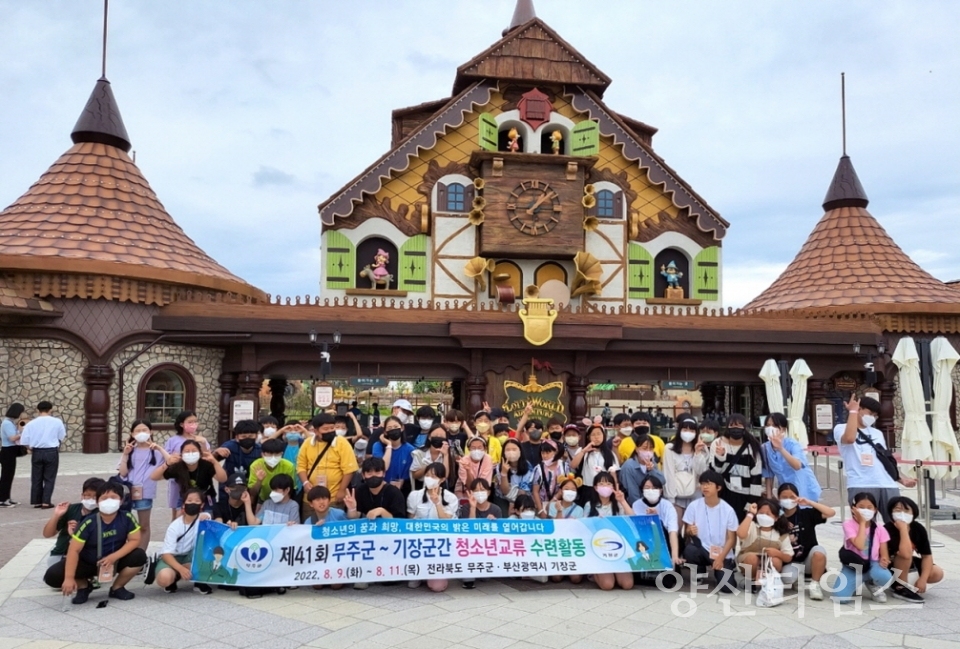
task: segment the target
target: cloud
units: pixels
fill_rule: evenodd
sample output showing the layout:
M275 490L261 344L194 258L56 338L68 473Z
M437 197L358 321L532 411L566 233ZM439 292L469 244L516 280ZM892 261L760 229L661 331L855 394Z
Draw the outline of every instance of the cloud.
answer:
M733 263L725 262L723 270L723 285L722 289L724 305L729 307L740 308L756 297L772 284L787 267L788 263L767 263L757 260L752 263L737 262Z
M253 174L253 184L260 187L274 185L292 185L296 182L296 178L292 175L275 168L266 166L261 166L259 170Z

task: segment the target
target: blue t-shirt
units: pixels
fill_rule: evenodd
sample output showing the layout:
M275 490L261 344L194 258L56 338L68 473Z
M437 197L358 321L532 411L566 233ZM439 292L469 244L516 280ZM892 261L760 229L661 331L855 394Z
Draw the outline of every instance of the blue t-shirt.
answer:
M297 465L297 460L300 449L300 445L292 445L288 444L283 454L283 459L290 461L295 468ZM303 486L298 476L294 476L294 480L295 484L294 488L296 492Z
M343 510L331 507L328 511L323 522L335 522L347 520L347 515ZM305 523L313 525L316 524L316 513L310 515Z
M10 438L19 434L17 426L11 419L4 418L0 427L0 446L5 447L9 447L17 445Z
M799 496L813 502L819 502L822 490L813 469L807 465L806 454L799 442L791 438L784 438L783 447L788 453L801 462L801 469L793 469L782 454L773 449L772 445L769 441L762 444L763 455L762 478L775 478L778 484L791 483L797 486L799 492Z
M414 446L408 443L403 443L392 451L390 466L385 473L385 481L390 482L400 480L409 480L412 463L412 453L416 450ZM384 445L379 441L374 443L372 453L373 457L384 458Z
M105 557L119 550L126 542L129 535L141 528L132 513L121 511L115 515L114 520L109 523L103 522L98 512L93 512L81 521L71 539L85 543L80 552L80 560L90 564L96 564L98 560L97 553L97 543L98 531L102 533L101 548L102 553L100 557ZM98 518L101 522L98 528Z

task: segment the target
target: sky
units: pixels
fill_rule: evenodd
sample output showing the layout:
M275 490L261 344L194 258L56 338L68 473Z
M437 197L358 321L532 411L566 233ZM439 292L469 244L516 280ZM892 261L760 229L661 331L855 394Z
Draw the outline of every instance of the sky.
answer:
M614 81L604 97L610 108L660 128L653 148L732 225L723 243L725 305L742 306L772 282L795 255L822 215L821 204L841 153L840 72L846 72L848 151L869 197L870 211L913 259L942 281L960 278L960 127L960 47L960 3L920 0L906 3L869 0L788 2L676 0L534 0L538 15ZM273 295L318 294L320 222L316 207L389 149L391 110L449 96L457 67L497 41L512 16L515 0L431 0L164 2L117 0L111 3L107 72L135 150L137 163L173 218L208 254L242 278ZM0 0L0 207L14 202L70 145L69 134L100 73L102 0Z

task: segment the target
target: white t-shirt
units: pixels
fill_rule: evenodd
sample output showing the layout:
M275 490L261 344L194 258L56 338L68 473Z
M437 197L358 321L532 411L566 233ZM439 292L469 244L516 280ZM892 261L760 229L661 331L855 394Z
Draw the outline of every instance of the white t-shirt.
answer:
M873 448L867 443L842 444L841 439L846 429L846 424L840 424L834 428L834 437L837 444L843 461L847 487L868 488L897 488L897 484L887 473L879 461ZM882 433L876 428L859 429L872 439L874 443L882 448L886 448L886 444ZM865 458L872 466L864 464ZM846 494L841 494L844 499Z
M736 532L739 526L736 514L731 506L721 499L715 507L708 507L705 499L695 499L686 509L683 518L683 522L688 525L695 525L698 529L698 536L705 550L709 551L712 546L722 547L725 545L727 532ZM733 549L726 556L726 558L734 558Z
M679 528L677 515L675 507L662 496L655 507L654 507L662 525L668 532L678 532ZM638 499L633 503L632 508L636 515L647 515L648 504L642 499Z
M410 493L407 500L407 508L409 517L417 519L438 519L439 515L437 511L437 507L429 497L424 499L424 488ZM450 518L457 518L459 510L459 500L456 495L445 489L441 489L441 495L443 508Z
M186 523L181 515L168 526L164 539L161 554L166 554L181 555L189 553L194 549L200 520L196 520L192 527ZM181 537L179 541L177 539Z
M606 471L613 473L619 471L619 464L617 460L615 451L613 454L613 463L610 467L606 467L603 454L599 450L595 450L588 453L583 457L581 465L581 473L584 486L592 487L597 474Z

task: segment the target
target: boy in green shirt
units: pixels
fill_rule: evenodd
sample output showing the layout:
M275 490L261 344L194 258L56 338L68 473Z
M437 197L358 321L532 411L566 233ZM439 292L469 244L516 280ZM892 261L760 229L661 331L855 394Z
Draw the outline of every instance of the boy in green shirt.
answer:
M296 467L290 462L282 457L286 448L286 442L278 438L266 439L261 446L262 457L254 461L250 466L251 474L248 480L248 487L252 497L256 498L259 502L263 502L270 498L271 489L270 484L271 479L278 475L289 475L292 481L296 479Z

